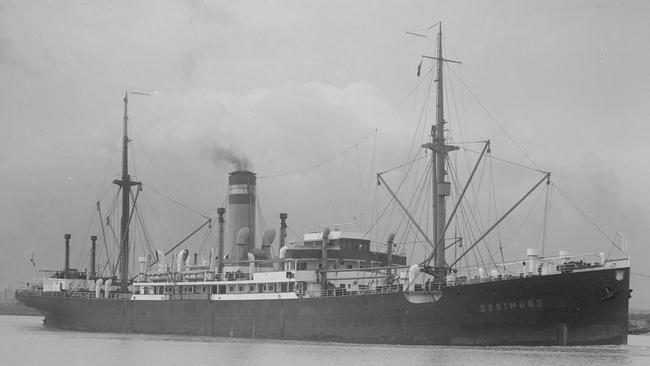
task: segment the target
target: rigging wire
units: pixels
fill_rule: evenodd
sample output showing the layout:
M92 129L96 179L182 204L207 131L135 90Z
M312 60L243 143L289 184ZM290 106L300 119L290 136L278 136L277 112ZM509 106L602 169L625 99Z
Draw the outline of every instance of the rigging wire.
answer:
M473 190L474 198L473 202L465 201L461 201L460 208L465 203L467 208L465 213L467 217L471 218L477 229L483 227L483 221L478 200L478 192L481 188L483 180L485 169L486 171L486 163L481 164L481 169L478 176L478 179L471 182L470 187ZM456 187L458 190L458 185L460 180L457 174L457 169L450 169L450 176L453 176L453 181L454 179ZM487 238L482 242L488 247ZM489 253L489 246L488 251Z
M425 79L423 77L422 81L419 81L416 85L381 122L377 124L373 131L367 134L348 147L343 151L333 156L313 165L306 167L286 172L262 176L258 176L258 179L271 179L301 173L318 168L331 162L346 154L357 145L368 139L371 136L377 134L379 130L386 122L390 120L404 104L418 89Z
M458 205L458 209L460 217L460 220L456 220L457 225L463 225L462 229L466 232L468 237L473 241L475 240L476 236L472 227L469 220L467 212L469 209L465 207L469 204L465 201L461 201ZM475 257L476 263L483 263L482 256L480 262L475 252L473 254ZM452 180L456 186L456 189L458 189L458 184L459 184L457 179L452 179ZM468 260L466 256L466 261Z
M291 226L287 225L287 229L293 234L297 241L300 241L301 239L301 235L300 235L293 230Z
M535 210L536 207L541 198L542 194L542 191L540 191L531 208L517 228L513 233L508 239L503 246L508 246L523 227L525 225L529 218Z
M99 201L98 201L96 206L98 213L99 223L101 230L101 234L102 234L100 238L104 245L106 255L107 259L107 265L102 269L101 273L103 274L106 269L106 266L110 266L110 256L108 248L104 226L105 226L101 212L101 206Z
M164 238L167 240L167 246L171 246L172 244L171 238L165 229L165 225L163 225L158 213L154 207L148 194L144 194L144 199L148 202L148 206L149 206L154 217L159 226ZM152 188L148 186L146 187L150 190L152 190ZM148 190L143 190L143 192L148 192Z
M416 162L425 158L428 158L429 156L425 154L425 155L413 159L405 163L389 169L378 173L380 175L396 170L408 165L411 165Z
M149 252L147 254L155 255L155 250L157 249L151 240L151 236L146 226L143 214L136 204L135 209L136 219L140 226L140 232L143 238L144 243L148 247L144 248Z
M491 151L488 151L489 172L490 180L489 182L491 198L492 205L491 206L494 210L494 219L498 219L498 212L496 194L496 185L494 177L494 173L492 156ZM501 234L501 230L500 226L496 228L497 239L499 246L499 250L501 258L501 262L505 262L505 259L503 251L503 243ZM492 220L490 217L489 219L491 222Z
M117 270L118 265L119 266L120 259L119 252L117 258L117 259L114 264L114 265L111 269L111 277L114 277ZM109 221L108 225L111 233L115 242L115 243L119 243L119 240L116 235L113 227L112 224L111 225Z
M413 136L404 156L404 160L409 160L413 156L417 155L417 149L415 153L412 151L414 147L420 147L416 142L419 137L427 135L426 130L428 118L428 113L431 108L429 108L430 100L432 99L433 95L432 91L434 83L434 76L433 78L435 68L432 66L422 79L423 80L420 84L425 80L428 80L426 93L424 93L424 100L422 101L420 110L417 121L418 122L413 131ZM414 98L412 103L416 104L416 99Z
M195 212L187 207L170 198L171 194L171 191L165 182L165 181L161 175L144 145L145 144L139 143L138 146L140 146L151 166L158 177L159 180L162 184L167 193L168 196L166 196L161 193L157 191L160 195L185 208L194 213L204 217L204 218L208 219L207 217L199 213ZM131 123L130 126L134 136L136 137L136 141L141 141L138 136L139 136L135 127L135 123ZM183 219L187 225L192 225L189 221L177 206L178 213ZM131 149L132 154L135 149ZM150 186L147 186L151 189L154 189Z
M407 162L399 166L380 173L378 174L383 174L409 165L407 172L402 175L402 179L396 191L396 195L406 181L408 176L413 168L415 162L428 157L427 153L421 157L411 159L412 149L418 136L421 136L420 130L420 126L424 126L427 118L428 104L431 94L431 90L433 83L433 78L425 77L433 74L433 66L418 83L414 89L410 92L408 97L415 91L419 90L420 85L425 81L429 79L428 87L428 91L425 95L425 101L422 106L420 113L419 122L415 129L410 146L406 154ZM390 207L391 216L395 209L394 198L391 197L385 207L365 234L368 235L377 225ZM376 187L375 192L375 199L374 212L373 216L378 213L378 190ZM398 232L406 219L404 216L395 231ZM407 224L404 228L405 235L409 230L410 224ZM385 226L383 236L385 236L389 226ZM420 152L417 149L415 157ZM373 164L374 162L374 150L373 152ZM375 146L376 144L376 134L375 136ZM428 172L429 167L425 168ZM416 180L413 184L417 185ZM404 102L402 100L400 107ZM416 232L416 238L418 236Z
M504 159L496 157L492 154L492 159L509 164L525 169L537 172L543 174L547 174L548 172L536 168L532 168L524 165ZM460 148L466 151L471 152L476 154L480 154L480 152L475 150L474 150L461 146Z
M535 168L539 169L536 163L530 157L525 151L507 131L498 121L492 114L481 102L459 75L454 72L453 69L449 68L453 72L456 77L467 91L479 105L487 114L490 118L502 131L507 137L520 151L528 161L532 163Z
M410 31L405 32L411 34L418 36L423 36L421 35L413 33L416 32L427 32L432 29L441 24L441 21L439 21L427 27L418 29L414 29Z
M210 219L207 216L197 211L196 211L189 207L170 197L162 193L154 188L150 185L146 185L147 188L155 193L156 193L162 197L167 199L177 205L195 214L204 218L205 219ZM186 224L191 225L190 223L186 221Z
M116 154L119 143L121 139L121 132L119 128L115 136L115 141L113 145L113 149L106 164L104 170L103 168L104 173L100 182L97 188L97 196L99 196L98 200L101 200L111 187L113 185L108 185L106 189L100 194L102 191L102 187L104 187L113 161L113 159Z
M364 236L367 236L370 231L378 224L380 220L389 208L391 209L391 214L394 210L396 205L392 205L394 198L391 197L380 215L371 226L365 233ZM405 182L416 160L412 160L405 174L402 175L402 179L399 184L396 190L395 189L395 194L398 194L401 188ZM379 181L376 182L379 184Z
M469 210L471 213L471 208L466 200L464 200L459 203L460 218L461 218L460 222L464 228L463 228L467 235L473 243L475 241L476 235L472 226L470 223L468 212ZM480 247L475 247L472 251L472 255L474 256L474 260L476 264L480 264L481 266L485 266L483 258L480 251ZM469 266L469 260L468 256L465 256L465 261ZM456 185L458 185L458 179L454 180ZM455 260L459 260L457 256Z
M260 222L261 230L261 234L264 235L264 234L267 230L267 225L265 221L263 213L261 207L260 195L258 191L258 193L256 196L256 204L257 214ZM255 245L255 243L252 244Z
M546 240L548 229L550 225L550 217L549 219L550 211L550 207L552 195L552 187L549 185L547 185L546 195L546 199L543 218L542 233L541 254L542 258L544 255Z
M623 251L622 248L617 245L590 217L573 201L563 192L557 184L554 184L554 186L558 191L577 211L595 228L616 248L620 251Z
M362 208L362 212L366 212L369 202L372 189L370 189L373 183L372 179L369 179L369 186L364 196ZM374 135L374 140L372 148L371 162L370 167L370 172L374 172L375 170L376 145L377 141L377 134ZM372 207L370 217L373 217ZM364 223L361 221L360 226Z
M211 222L208 226L208 228L206 231L200 246L198 252L203 254L207 243L209 238L212 233L213 227L212 223ZM203 255L202 254L202 259L204 259ZM217 220L212 220L215 221Z
M429 197L430 189L428 191L426 182L430 179L433 160L431 163L427 165L427 167L422 175L421 182L419 185L420 189L417 195L412 195L410 203L405 207L409 208L417 213L417 203L424 203L429 202ZM415 234L414 242L416 241L420 234L411 227L415 226L407 219L406 215L402 215L402 219L397 229L405 222L404 235L406 235L409 230ZM420 220L425 213L428 221L430 215L429 206L430 205L424 204L420 212ZM411 252L410 261L414 254L415 248L413 245ZM427 248L425 245L425 259ZM422 197L423 193L425 197Z

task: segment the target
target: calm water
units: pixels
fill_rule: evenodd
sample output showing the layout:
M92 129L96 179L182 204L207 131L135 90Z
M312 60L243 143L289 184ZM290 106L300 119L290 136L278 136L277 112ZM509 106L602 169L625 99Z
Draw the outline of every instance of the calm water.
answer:
M333 343L321 343L220 338L115 334L109 333L88 333L52 330L42 327L42 317L14 316L0 316L0 365L61 365L78 366L138 365L149 366L184 365L189 366L212 365L247 365L284 366L349 365L353 364L410 366L415 365L515 365L520 366L537 365L587 366L610 365L650 365L650 336L630 336L628 346L568 347L446 347L412 346L356 345Z

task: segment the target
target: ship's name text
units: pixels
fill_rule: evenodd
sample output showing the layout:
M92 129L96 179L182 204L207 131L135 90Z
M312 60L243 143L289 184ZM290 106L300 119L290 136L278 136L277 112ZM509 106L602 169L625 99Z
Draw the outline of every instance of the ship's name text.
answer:
M480 304L480 311L484 313L487 312L501 312L521 310L538 310L543 307L543 303L541 299L520 299L520 300L500 302L496 303Z

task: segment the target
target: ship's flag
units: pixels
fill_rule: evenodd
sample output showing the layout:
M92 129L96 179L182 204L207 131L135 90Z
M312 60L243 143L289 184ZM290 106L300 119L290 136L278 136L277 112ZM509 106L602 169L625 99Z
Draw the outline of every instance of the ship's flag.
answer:
M30 261L32 264L34 268L35 266L35 262L33 252L31 255Z

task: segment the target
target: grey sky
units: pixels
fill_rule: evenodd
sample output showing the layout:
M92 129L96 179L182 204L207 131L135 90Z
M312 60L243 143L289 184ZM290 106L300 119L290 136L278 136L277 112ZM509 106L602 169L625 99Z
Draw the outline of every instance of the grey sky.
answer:
M347 153L317 169L301 174L259 180L261 201L268 226L277 226L277 212L288 211L290 225L300 233L323 224L351 222L371 197L367 192L374 183L374 173L400 163L412 138L419 110L409 101L372 133L416 85L415 71L421 54L433 51L432 41L404 35L443 20L447 55L464 63L456 72L541 169L552 171L554 180L613 238L615 232L626 233L632 249L633 271L649 274L650 252L644 250L650 219L648 123L650 90L649 5L644 1L454 1L266 2L144 1L140 2L2 1L0 7L0 171L1 286L32 276L28 257L34 252L40 267L59 268L63 260L63 232L73 233L73 261L87 244L87 236L96 231L95 202L118 172L116 152L122 113L121 99L125 90L157 92L153 97L132 96L130 107L138 178L200 212L212 215L224 198L228 163L213 160L214 151L229 149L244 153L260 176L268 176L318 164L362 141ZM528 163L483 110L467 95L459 101L467 139L493 139L493 154ZM563 234L551 235L553 249L609 251L599 234L577 235L594 229L561 210L550 226ZM160 218L171 243L202 221L186 213L178 223L161 210ZM650 308L649 279L633 276L634 306ZM354 185L344 178L356 169ZM374 166L367 164L376 143ZM525 243L511 252L524 254Z

